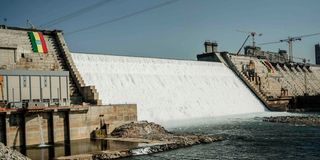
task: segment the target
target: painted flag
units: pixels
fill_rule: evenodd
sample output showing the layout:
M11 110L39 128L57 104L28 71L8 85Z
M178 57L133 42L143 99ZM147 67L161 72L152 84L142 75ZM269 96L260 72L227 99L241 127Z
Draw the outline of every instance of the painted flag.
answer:
M46 53L48 52L45 40L44 39L43 34L40 32L28 32L29 37L31 41L33 51L36 52L42 53Z

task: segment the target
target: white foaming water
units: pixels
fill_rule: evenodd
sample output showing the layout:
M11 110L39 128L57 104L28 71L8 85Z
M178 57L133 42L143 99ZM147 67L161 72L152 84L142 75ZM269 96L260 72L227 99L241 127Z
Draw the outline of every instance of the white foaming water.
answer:
M161 123L166 121L219 116L237 114L260 112L266 111L262 103L261 103L231 70L221 63L180 60L134 57L107 55L86 54L72 53L72 56L79 71L87 85L95 85L98 91L103 104L137 104L138 108L138 120L146 120Z
M151 147L143 147L139 148L133 149L131 151L132 155L137 156L138 155L142 155L151 154L152 152Z

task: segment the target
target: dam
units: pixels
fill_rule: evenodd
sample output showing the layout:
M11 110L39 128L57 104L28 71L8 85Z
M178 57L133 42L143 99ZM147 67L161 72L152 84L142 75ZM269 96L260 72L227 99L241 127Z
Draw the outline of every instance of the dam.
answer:
M143 120L154 121L159 123L171 120L181 120L185 119L211 117L236 114L259 112L265 111L264 106L237 76L227 67L224 64L216 62L206 62L186 60L176 60L152 58L122 56L72 53L72 56L76 65L86 84L96 86L103 104L116 104L135 103L138 107L138 120Z
M110 133L116 126L133 121L144 120L164 123L168 121L210 117L266 111L264 105L232 71L225 64L218 62L205 62L189 60L180 60L121 56L75 53L71 53L64 38L62 30L47 30L13 27L0 25L0 36L3 40L0 44L0 120L1 126L0 141L9 146L25 146L39 144L53 144L60 142L89 138L94 131L105 124L105 133Z
M98 54L72 53L69 49L62 32L58 30L42 30L31 28L23 28L0 25L0 36L2 40L0 46L0 141L9 147L26 146L41 144L48 144L52 145L59 143L67 144L74 140L88 139L97 133L109 134L117 127L123 124L141 120L153 121L164 125L179 120L207 118L240 114L263 112L271 110L284 111L298 109L304 111L305 105L309 106L314 105L313 109L317 109L319 92L319 66L299 63L287 63L285 58L273 60L262 54L258 55L247 54L243 55L217 51L217 44L205 43L205 52L197 56L198 60L184 60L108 55Z

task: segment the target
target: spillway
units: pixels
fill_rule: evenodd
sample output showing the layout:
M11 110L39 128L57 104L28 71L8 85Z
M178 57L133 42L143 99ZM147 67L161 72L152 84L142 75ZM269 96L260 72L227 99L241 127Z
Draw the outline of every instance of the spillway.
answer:
M91 54L75 53L71 53L77 67L87 85L95 85L98 91L103 104L118 104L133 103L138 105L138 119L152 121L160 123L167 121L221 116L227 115L260 112L266 111L264 106L233 72L222 63L184 60L178 60L151 58Z

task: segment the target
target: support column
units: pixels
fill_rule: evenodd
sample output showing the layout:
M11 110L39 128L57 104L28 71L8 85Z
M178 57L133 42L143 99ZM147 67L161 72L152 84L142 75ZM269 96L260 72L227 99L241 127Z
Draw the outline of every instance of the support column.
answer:
M54 144L54 128L55 130L53 119L53 112L48 112L48 123L47 121L48 125L48 130L47 128L48 132L48 144Z
M48 144L53 145L54 145L55 141L55 137L53 136L55 136L54 131L55 131L54 118L54 112L48 112L48 130L47 128L48 132ZM55 157L55 147L49 147L48 150L48 156L51 157Z
M70 141L70 127L69 116L69 112L67 112L69 111L65 112L64 121L64 134L65 132L64 137L65 135L64 140L66 141Z
M65 112L64 121L64 134L65 154L66 156L71 155L70 137L70 126L69 115L69 111L67 111Z
M0 114L0 142L1 142L6 145L7 145L7 136L6 132L7 134L7 130L6 126L7 128L6 121L6 113L2 114Z
M21 113L17 116L19 116L20 124L19 123L20 133L20 146L22 147L26 147L26 123L25 118L26 120L25 116L28 114L22 113Z
M12 147L12 143L10 141L10 131L11 133L10 128L10 124L9 120L10 116L9 118L10 114L10 112L9 112L5 115L5 119L6 133L6 144L8 147Z

